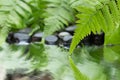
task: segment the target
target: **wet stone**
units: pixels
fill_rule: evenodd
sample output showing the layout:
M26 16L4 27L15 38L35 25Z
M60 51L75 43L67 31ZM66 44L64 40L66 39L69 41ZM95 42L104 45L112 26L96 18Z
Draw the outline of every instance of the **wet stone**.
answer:
M93 40L93 44L95 45L99 45L97 46L105 44L104 43L104 33L102 32L99 34L94 34L93 37L94 35Z
M68 32L60 32L58 35L60 39L63 39L64 36L69 36L71 34Z
M69 35L67 37L66 35L63 39L63 45L65 49L69 49L70 47L70 46L72 39L73 36Z
M65 36L64 35L63 41L67 42L71 42L73 36L69 35Z
M38 32L40 33L36 33L33 37L43 37L43 32Z
M52 35L45 38L45 40L46 44L50 45L54 45L57 44L58 38L56 36Z
M20 42L19 41L19 39L15 37L14 38L14 33L12 32L10 32L7 37L6 40L7 43L12 44Z
M82 42L78 43L82 46L84 45L88 46L92 45L92 42L93 44L91 37L92 39L91 35L86 36L83 40L80 41Z
M43 32L39 32L39 33L34 34L32 38L32 42L36 42L34 41L38 42L36 41L41 41L41 40L43 36Z
M73 35L75 28L76 30L76 25L72 25L74 26L70 26L65 29L66 31L71 33Z
M14 37L19 39L19 41L26 41L27 42L29 38L29 35L24 33L16 33L15 32Z

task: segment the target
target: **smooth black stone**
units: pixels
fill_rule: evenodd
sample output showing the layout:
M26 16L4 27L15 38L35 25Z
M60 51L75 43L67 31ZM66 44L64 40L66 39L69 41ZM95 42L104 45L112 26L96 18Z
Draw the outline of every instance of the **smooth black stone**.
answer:
M64 42L63 45L65 47L70 47L70 45L71 43Z
M91 35L86 36L83 40L80 41L82 42L78 43L82 46L84 45L89 46L93 44Z
M15 32L14 37L19 39L19 41L26 41L27 42L29 38L29 35L24 33L16 33Z
M10 32L7 37L6 40L7 43L12 44L20 42L19 41L19 39L15 37L14 38L14 33L12 32Z
M30 28L24 28L26 29L19 30L18 33L24 33L28 34L33 30Z
M31 41L29 41L29 43L32 42L39 42L43 39L38 37L39 38L36 37L32 37Z
M13 80L13 75L11 74L7 74L6 76L6 80Z
M69 36L71 34L68 32L60 32L58 35L59 38L62 39L65 37L63 36Z
M56 36L52 35L45 38L45 43L49 45L53 45L57 44L58 38Z
M93 34L93 44L95 45L99 45L97 46L102 45L104 44L104 38L105 34L102 32L99 34Z

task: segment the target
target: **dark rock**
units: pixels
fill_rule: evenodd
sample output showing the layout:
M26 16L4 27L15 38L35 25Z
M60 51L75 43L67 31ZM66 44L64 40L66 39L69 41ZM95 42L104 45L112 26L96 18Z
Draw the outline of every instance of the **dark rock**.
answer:
M19 68L14 70L12 69L8 69L7 71L6 80L24 80L25 79L26 80L25 77L27 75L26 72L28 69Z
M43 36L43 32L39 32L39 33L34 34L31 41L34 42L36 42L41 41Z
M92 45L92 42L93 44L91 37L92 39L91 35L86 36L85 38L81 40L80 45L81 46L85 45L88 46Z
M93 34L91 31L91 34L87 36L82 40L81 41L79 44L80 46L87 45L85 46L97 45L97 46L105 44L104 43L104 33L102 31L100 34L96 33L98 34Z
M93 38L92 41L93 39L93 44L95 45L99 45L97 46L102 45L104 44L104 35L106 35L102 32L99 34L92 34Z
M52 35L51 35L45 38L45 40L46 44L50 45L54 45L57 44L58 38L56 36Z
M20 42L18 41L20 40L16 37L15 37L13 32L10 32L7 37L6 40L7 43L12 44Z
M5 80L13 80L13 76L14 75L10 74L5 75L7 76Z

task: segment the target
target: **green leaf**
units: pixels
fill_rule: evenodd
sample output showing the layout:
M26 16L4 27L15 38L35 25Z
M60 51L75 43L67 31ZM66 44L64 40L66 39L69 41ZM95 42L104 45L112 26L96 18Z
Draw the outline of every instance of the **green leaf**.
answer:
M50 35L56 31L57 31L64 28L66 25L67 27L69 23L73 23L75 19L74 16L74 9L70 7L69 2L65 0L58 1L52 0L45 0L49 2L47 5L48 6L46 10L46 14L45 12L46 16L44 20L45 24L44 30L45 36L45 37L49 35Z
M16 12L21 16L26 19L28 18L28 16L24 10L20 7L16 6Z
M114 61L120 60L120 56L119 53L117 53L110 48L112 47L105 47L104 50L104 57L105 61L113 63L111 62L116 62Z
M69 57L69 59L70 65L74 73L75 79L78 80L89 80L87 76L83 75L80 71L76 66L73 61L71 57Z
M13 69L13 71L17 69L30 69L32 65L31 64L30 60L26 60L27 55L26 57L25 55L21 57L22 54L24 50L23 45L22 47L14 45L14 47L9 45L5 43L2 45L2 50L0 50L0 64L2 64L2 65L5 69L10 70L12 71ZM26 70L21 73L24 73L26 71L28 70ZM16 48L18 49L15 49Z
M31 43L29 48L30 48L28 55L29 55L29 58L31 58L33 62L32 64L34 64L33 67L33 68L38 69L41 67L46 65L47 63L47 58L48 60L47 55L47 53L46 55L44 44L40 43Z
M91 1L87 0L84 0L84 1L79 4L81 5L77 5L75 6L74 4L74 7L78 12L77 16L78 20L76 21L78 26L77 25L77 30L76 28L75 32L70 48L69 52L70 52L71 55L72 53L81 40L92 32L94 33L94 34L102 32L100 31L104 31L104 32L106 36L105 35L105 40L108 45L108 43L110 44L114 43L118 44L120 43L119 39L120 40L119 36L120 32L120 29L118 32L117 30L120 24L119 21L120 23L120 18L118 8L119 10L119 1L116 2L115 0L101 0L97 1L99 0L94 1L96 0ZM116 37L118 38L116 40L115 36ZM113 37L114 35L115 37Z
M21 1L18 0L17 3L18 5L22 7L22 8L30 13L32 13L32 10L31 9L25 2Z
M120 29L119 25L117 26L116 27L116 28L110 31L105 34L105 44L120 44Z

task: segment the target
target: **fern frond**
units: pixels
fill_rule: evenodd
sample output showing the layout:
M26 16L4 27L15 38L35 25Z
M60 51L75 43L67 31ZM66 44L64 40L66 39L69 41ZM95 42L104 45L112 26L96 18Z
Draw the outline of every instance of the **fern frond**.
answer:
M24 1L16 0L18 1L14 0L1 0L0 3L0 38L2 38L2 40L0 42L1 43L6 40L4 40L6 37L6 35L12 28L17 29L23 28L26 27L26 22L29 16L32 12L30 6L26 3Z
M86 36L92 32L95 33L93 34L100 33L102 31L106 32L105 33L106 35L106 33L115 29L116 29L116 26L120 24L120 16L119 12L120 8L119 3L120 1L118 0L117 1L116 3L116 0L94 0L90 1L88 0L83 0L83 3L78 6L74 6L75 8L78 12L77 18L80 19L76 22L78 23L77 27L78 27L75 31L75 32L72 42L70 49L70 53L72 53L77 44Z
M75 80L89 80L89 78L85 75L82 74L76 66L73 61L71 57L69 57L69 59L70 65L73 71L75 78Z
M31 7L33 14L32 12L32 16L31 14L27 22L27 24L28 26L34 28L39 27L41 31L42 30L43 32L44 24L44 19L46 15L45 14L45 10L47 6L46 7L47 2L44 0L28 0L30 1L25 0L30 6Z
M48 7L46 10L47 14L46 18L45 19L45 26L44 30L45 36L49 35L58 30L62 29L64 26L64 25L68 25L69 22L73 22L74 20L74 14L73 16L74 12L73 9L70 7L69 2L68 2L65 0L58 0L60 1L52 0L45 0L49 2Z
M1 13L5 13L4 14L0 14L0 16L6 16L6 21L5 19L6 24L11 24L11 27L18 28L22 28L26 26L22 23L24 23L23 20L28 18L30 13L32 13L31 8L28 6L29 5L24 2L19 0L17 1L14 0L10 1L6 0L2 0L0 6L1 4L0 11ZM5 2L10 2L7 4L3 2Z

